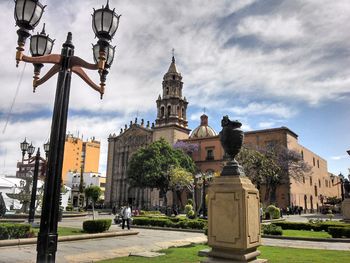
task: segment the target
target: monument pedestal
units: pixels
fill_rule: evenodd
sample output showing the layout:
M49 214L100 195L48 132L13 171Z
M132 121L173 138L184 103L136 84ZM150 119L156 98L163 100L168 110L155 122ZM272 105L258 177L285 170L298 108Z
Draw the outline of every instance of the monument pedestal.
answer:
M350 198L345 198L342 203L342 210L343 220L349 222L350 222Z
M243 176L222 176L215 177L210 185L208 192L208 244L212 249L208 253L208 258L201 262L214 262L233 262L237 263L254 262L267 262L267 260L257 259L260 254L257 248L261 243L261 234L259 208L259 192L247 177Z

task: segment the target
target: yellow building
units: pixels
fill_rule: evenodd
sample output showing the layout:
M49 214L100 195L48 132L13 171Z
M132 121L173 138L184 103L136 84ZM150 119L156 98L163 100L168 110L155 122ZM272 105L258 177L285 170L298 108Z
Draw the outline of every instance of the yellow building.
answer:
M83 172L98 173L100 152L100 142L96 141L94 137L84 142L83 140L72 135L68 134L66 137L65 145L64 158L62 170L62 179L64 183L67 183L67 172L80 172L83 167Z

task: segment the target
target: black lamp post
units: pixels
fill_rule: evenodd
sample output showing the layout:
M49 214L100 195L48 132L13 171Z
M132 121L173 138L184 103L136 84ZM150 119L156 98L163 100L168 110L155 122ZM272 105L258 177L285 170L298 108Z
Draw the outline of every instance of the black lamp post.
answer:
M54 75L58 73L56 92L52 121L47 169L40 226L37 245L37 262L55 262L55 258L57 249L57 228L59 209L59 202L61 186L61 178L68 109L71 79L72 71L79 76L91 87L100 93L102 99L107 74L106 57L107 49L118 27L120 15L117 15L114 10L109 9L108 1L106 6L94 11L92 23L95 34L98 39L98 43L100 47L99 54L99 60L97 64L91 64L78 57L74 56L74 46L72 42L72 34L69 32L65 43L63 44L61 54L49 54L51 50L49 43L50 39L46 37L45 32L36 38L33 36L31 40L32 53L33 57L26 56L23 53L26 40L30 35L29 31L34 29L37 24L38 24L44 10L44 6L40 4L38 0L15 0L15 13L16 25L20 27L18 31L18 43L16 55L17 64L21 61L29 62L35 65L48 63L55 64L40 80L38 70L34 68L34 76L33 85L34 89L45 82ZM100 85L95 84L88 76L83 69L98 70L100 75Z
M200 186L202 186L202 213L203 217L207 217L206 198L206 186L208 182L212 177L213 176L212 173L208 172L209 173L200 173L196 175L197 180L198 178L197 184Z
M48 140L43 146L45 153L46 157L46 161L47 160L50 147L50 143Z
M37 185L39 169L40 152L40 148L38 148L35 158L34 170L32 186L31 199L30 205L28 222L32 224L34 222L35 210L35 206L37 189Z

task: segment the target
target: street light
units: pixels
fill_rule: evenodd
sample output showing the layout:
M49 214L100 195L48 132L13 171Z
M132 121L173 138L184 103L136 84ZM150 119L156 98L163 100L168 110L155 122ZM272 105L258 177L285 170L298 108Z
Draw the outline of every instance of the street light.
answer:
M21 143L20 144L20 148L22 151L22 162L24 161L24 157L26 152L28 149L28 145L29 145L26 141L26 137L25 140Z
M34 90L53 76L58 73L56 92L52 120L47 170L43 200L40 228L37 245L37 262L55 262L55 258L57 249L57 228L59 209L59 201L61 186L61 178L68 110L71 76L73 72L83 79L89 86L100 93L102 99L104 92L107 72L106 58L109 45L118 27L120 15L117 15L114 10L109 9L109 2L106 6L94 11L92 15L92 22L94 33L98 39L99 51L98 63L94 64L89 63L79 57L74 56L74 46L72 42L72 32L68 33L66 41L62 46L61 54L50 54L53 43L43 30L41 35L31 37L31 48L33 57L24 55L24 49L26 40L30 35L29 31L34 29L39 22L45 7L37 0L15 0L15 15L16 25L20 28L17 32L18 36L18 43L16 55L17 66L20 61L28 62L34 64L34 77L33 84ZM100 85L95 84L88 76L83 69L98 70L100 77ZM35 65L48 63L54 64L52 68L40 79L40 71Z
M50 148L50 144L49 139L44 145L43 143L44 152L45 150L46 160L48 157L49 150Z
M202 208L202 213L203 217L205 217L207 216L206 201L205 196L206 198L205 192L206 192L205 188L208 181L209 180L213 177L213 174L210 172L203 173L201 172L197 174L196 173L195 178L198 180L197 183L200 186L202 186L202 205L201 210Z

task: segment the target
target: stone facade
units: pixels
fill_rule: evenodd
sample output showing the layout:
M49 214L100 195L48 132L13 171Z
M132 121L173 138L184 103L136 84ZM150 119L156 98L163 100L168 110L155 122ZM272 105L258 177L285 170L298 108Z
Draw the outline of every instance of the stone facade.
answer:
M302 177L297 179L289 176L289 182L277 187L276 196L276 206L283 208L290 206L301 206L304 210L315 211L326 201L326 197L341 196L340 186L338 177L328 173L327 163L324 159L298 143L298 135L286 127L277 128L253 131L245 132L244 145L251 148L258 147L265 147L274 144L278 144L295 151L301 154L305 162L311 166L311 172ZM199 150L191 155L200 171L205 172L218 172L222 170L224 152L218 136L214 136L206 138L196 138L183 141L199 145ZM261 197L265 195L264 186L261 189Z
M143 119L139 125L136 119L133 124L131 120L129 127L126 124L118 136L114 135L109 135L108 141L107 178L105 196L105 204L111 207L115 206L119 207L126 202L130 203L133 207L146 208L156 207L162 205L162 199L159 195L159 191L155 189L143 189L133 188L128 185L127 178L127 169L128 163L133 153L137 151L140 147L144 147L152 142L164 138L168 143L172 144L179 140L188 138L190 130L187 127L187 121L186 114L188 102L185 97L182 97L182 92L183 84L181 75L177 70L174 56L167 72L163 78L162 87L163 93L158 98L156 102L157 108L157 117L155 123L150 126L149 121L145 127ZM168 200L168 204L172 205L172 192L167 193Z

